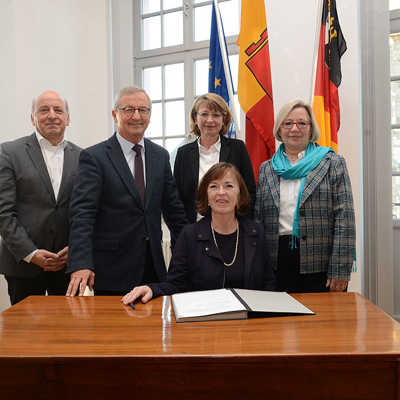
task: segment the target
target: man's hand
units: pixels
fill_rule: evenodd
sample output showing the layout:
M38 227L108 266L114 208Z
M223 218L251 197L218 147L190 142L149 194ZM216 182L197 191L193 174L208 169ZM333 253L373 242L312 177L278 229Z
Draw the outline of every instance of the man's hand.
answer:
M144 286L140 286L136 287L125 295L121 300L122 304L129 305L127 304L132 303L136 300L141 297L141 299L142 303L146 303L152 299L153 295L152 289L149 286L145 285Z
M32 257L31 262L39 266L45 271L50 271L55 272L65 268L66 262L62 256L61 258L58 254L42 249L38 249Z
M66 264L68 255L68 246L65 247L57 253L57 257L58 256L61 263Z
M83 296L87 285L91 291L93 290L95 274L92 270L88 269L82 269L71 273L70 282L65 296L75 296L79 289L79 296Z

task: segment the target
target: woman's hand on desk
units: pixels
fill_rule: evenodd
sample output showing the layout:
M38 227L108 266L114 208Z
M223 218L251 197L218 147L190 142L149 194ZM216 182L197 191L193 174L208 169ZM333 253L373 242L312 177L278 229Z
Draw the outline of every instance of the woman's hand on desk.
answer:
M347 280L340 280L332 278L331 278L327 280L326 287L330 287L330 291L343 291L347 288L348 282Z
M152 289L149 286L145 285L144 286L140 286L136 287L125 295L121 300L123 304L127 305L134 302L141 297L141 299L142 303L146 303L152 299L153 295Z

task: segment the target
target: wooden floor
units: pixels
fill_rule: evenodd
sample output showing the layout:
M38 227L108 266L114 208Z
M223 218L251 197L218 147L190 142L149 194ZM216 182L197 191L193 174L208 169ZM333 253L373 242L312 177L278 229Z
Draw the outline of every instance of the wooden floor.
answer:
M33 296L0 314L0 397L5 399L16 391L25 398L62 399L112 399L127 396L150 398L175 398L234 399L238 398L301 399L399 399L400 325L360 295L353 293L296 294L293 296L316 313L315 315L266 318L244 320L189 323L175 323L169 297L156 299L145 305L137 304L135 310L122 305L117 297L68 297Z

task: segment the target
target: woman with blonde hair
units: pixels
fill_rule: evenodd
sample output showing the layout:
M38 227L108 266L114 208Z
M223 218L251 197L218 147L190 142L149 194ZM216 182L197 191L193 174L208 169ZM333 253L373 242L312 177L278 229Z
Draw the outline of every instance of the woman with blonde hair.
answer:
M355 228L353 202L351 184L344 158L336 153L330 148L319 146L316 142L321 134L310 106L301 100L293 100L282 107L275 120L274 133L276 139L282 143L271 160L264 162L260 167L257 190L255 213L255 219L263 224L271 262L276 273L278 290L296 292L341 291L346 290L350 278L355 250Z

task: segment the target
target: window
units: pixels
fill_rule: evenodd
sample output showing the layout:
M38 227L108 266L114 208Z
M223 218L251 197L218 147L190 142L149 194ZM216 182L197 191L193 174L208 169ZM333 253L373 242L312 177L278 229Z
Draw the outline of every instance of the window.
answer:
M400 10L393 10L391 13L391 33L389 36L390 60L391 92L391 125L392 147L392 208L393 218L400 221L400 25ZM391 9L395 7L400 8L400 0L391 0L390 5Z
M189 123L188 116L195 97L208 91L208 58L211 21L212 1L196 0L134 0L134 14L135 80L147 90L152 100L152 112L151 121L146 136L171 152L183 141L189 131ZM232 73L234 88L237 91L237 77L238 59L236 41L240 25L240 0L219 0L219 4L224 26Z

